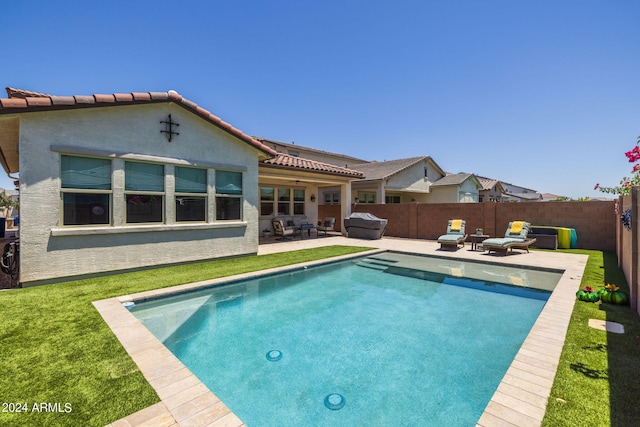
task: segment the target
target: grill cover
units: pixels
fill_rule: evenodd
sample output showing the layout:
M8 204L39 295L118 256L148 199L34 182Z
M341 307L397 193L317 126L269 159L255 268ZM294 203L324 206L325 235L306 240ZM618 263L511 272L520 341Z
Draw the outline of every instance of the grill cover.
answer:
M344 225L349 237L369 239L380 239L384 233L388 220L377 217L371 213L355 212L350 215L349 217L344 219Z

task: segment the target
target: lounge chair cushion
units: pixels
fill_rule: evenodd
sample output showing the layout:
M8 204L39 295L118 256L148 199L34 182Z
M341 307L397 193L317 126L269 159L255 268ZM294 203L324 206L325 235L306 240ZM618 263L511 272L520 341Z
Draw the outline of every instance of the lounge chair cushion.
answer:
M441 243L456 243L460 241L465 236L461 235L447 234L448 235L443 235L438 238L438 242Z
M487 239L482 242L483 247L491 246L500 247L507 245L511 243L524 243L526 239L522 238L504 237L506 238L493 238Z

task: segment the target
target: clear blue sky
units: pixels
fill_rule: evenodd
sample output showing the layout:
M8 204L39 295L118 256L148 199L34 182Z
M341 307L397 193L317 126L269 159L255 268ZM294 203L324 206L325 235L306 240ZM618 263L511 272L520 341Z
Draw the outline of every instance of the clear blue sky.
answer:
M0 85L59 95L174 90L249 134L375 160L431 155L446 172L472 172L545 192L573 197L604 196L593 189L596 182L613 186L632 169L623 153L634 147L640 126L640 0L438 1L299 1L85 1L37 1L21 0L2 3ZM10 188L10 181L2 176L0 186Z

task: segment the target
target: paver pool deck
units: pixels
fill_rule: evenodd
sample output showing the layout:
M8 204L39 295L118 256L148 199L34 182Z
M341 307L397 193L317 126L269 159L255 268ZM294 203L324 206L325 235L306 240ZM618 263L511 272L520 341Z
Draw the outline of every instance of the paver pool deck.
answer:
M434 241L388 238L373 241L332 236L330 237L263 244L259 245L259 255L332 245L366 246L382 250L390 250L476 261L563 270L563 275L477 423L481 427L508 426L539 426L544 416L574 304L576 290L580 283L589 256L547 251L518 252L505 256L470 250L469 244L456 251L440 249L440 245ZM102 300L93 303L162 401L145 409L109 424L114 427L153 426L244 426L243 422L232 412L202 383L145 327L123 306L124 302L142 300L228 281L229 277ZM292 266L233 276L233 278L247 278L288 269ZM304 263L309 266L327 261Z

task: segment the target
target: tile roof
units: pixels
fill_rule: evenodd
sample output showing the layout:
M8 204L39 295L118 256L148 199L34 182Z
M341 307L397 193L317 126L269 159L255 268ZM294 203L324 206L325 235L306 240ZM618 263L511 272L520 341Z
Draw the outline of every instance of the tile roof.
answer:
M176 92L171 90L167 92L141 92L106 94L97 94L85 96L57 96L8 87L6 90L9 98L0 98L0 114L22 113L55 110L113 106L118 105L147 104L151 103L172 102L186 109L208 121L224 131L265 153L272 156L276 154L275 150L230 125L195 103L184 98Z
M263 161L262 164L268 166L278 168L291 168L302 169L315 172L328 173L339 175L348 176L356 178L361 178L364 176L362 172L348 168L339 167L335 165L307 159L278 152L274 158Z
M491 190L494 186L498 185L502 187L499 180L492 179L481 177L476 176L478 180L482 186L482 190Z
M385 179L402 171L422 161L432 159L428 156L416 157L378 162L373 162L357 164L349 164L346 166L363 172L366 180L378 180Z

